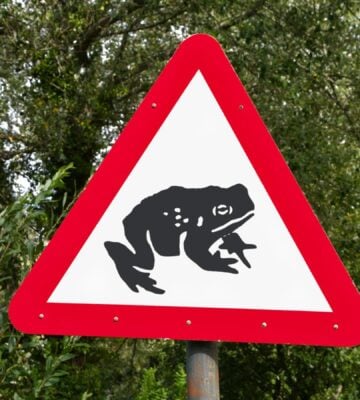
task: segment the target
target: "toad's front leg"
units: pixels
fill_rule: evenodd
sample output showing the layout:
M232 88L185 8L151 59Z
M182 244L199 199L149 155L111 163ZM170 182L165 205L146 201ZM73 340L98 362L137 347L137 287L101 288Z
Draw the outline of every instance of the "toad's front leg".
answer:
M251 268L251 266L244 254L244 251L249 249L253 249L257 248L257 246L253 244L248 244L243 241L239 235L235 233L230 233L232 234L227 235L222 238L223 242L219 247L228 251L230 254L235 253L240 259L246 267Z
M239 261L235 258L221 258L219 250L213 255L208 251L213 241L213 236L206 236L203 234L199 235L193 234L188 234L184 243L184 250L187 256L201 268L208 271L226 272L231 273L237 274L239 272L234 268L228 266Z

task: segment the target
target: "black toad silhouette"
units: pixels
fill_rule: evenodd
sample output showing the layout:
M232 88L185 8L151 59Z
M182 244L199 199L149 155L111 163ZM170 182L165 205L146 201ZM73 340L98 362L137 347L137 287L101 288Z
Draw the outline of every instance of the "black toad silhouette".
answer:
M178 256L180 252L180 235L185 231L184 249L185 255L204 270L233 273L239 272L229 265L238 262L237 258L221 258L219 249L212 255L208 249L221 237L223 243L218 247L227 250L229 254L235 253L246 267L252 268L244 254L244 250L257 248L255 244L246 244L234 231L254 216L254 203L250 198L246 187L240 183L228 188L213 186L202 188L188 188L173 186L144 199L124 218L123 223L126 238L133 248L134 252L122 243L106 241L104 245L115 264L119 275L132 291L139 292L138 286L157 294L162 294L166 291L156 286L157 282L150 277L150 273L139 271L136 267L148 270L153 270L155 258L149 240L157 253L162 256Z

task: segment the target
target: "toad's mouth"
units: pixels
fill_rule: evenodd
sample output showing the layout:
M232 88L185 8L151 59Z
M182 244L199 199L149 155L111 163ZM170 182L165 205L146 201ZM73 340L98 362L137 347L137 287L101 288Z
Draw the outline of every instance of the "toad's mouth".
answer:
M224 231L232 231L231 227L232 228L236 229L242 225L255 215L253 211L250 211L241 217L234 219L231 220L222 225L215 228L211 230L212 233Z

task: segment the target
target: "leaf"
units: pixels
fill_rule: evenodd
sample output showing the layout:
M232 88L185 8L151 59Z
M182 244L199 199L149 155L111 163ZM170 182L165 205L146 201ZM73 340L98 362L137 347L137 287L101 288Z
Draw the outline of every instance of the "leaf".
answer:
M86 391L86 392L83 393L81 397L81 400L86 400L92 397L92 393L90 393Z
M16 393L14 393L13 398L13 400L26 400L24 398L20 396Z
M76 355L69 353L61 355L60 355L58 359L59 359L60 362L65 362L76 357L74 356Z

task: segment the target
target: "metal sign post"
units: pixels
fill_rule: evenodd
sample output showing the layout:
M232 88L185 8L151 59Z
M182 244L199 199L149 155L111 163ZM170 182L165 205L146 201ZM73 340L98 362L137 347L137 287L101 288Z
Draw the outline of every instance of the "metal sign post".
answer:
M187 373L187 386L188 400L220 400L219 383L218 358L218 349L217 342L199 341L188 341L187 344L186 367Z

